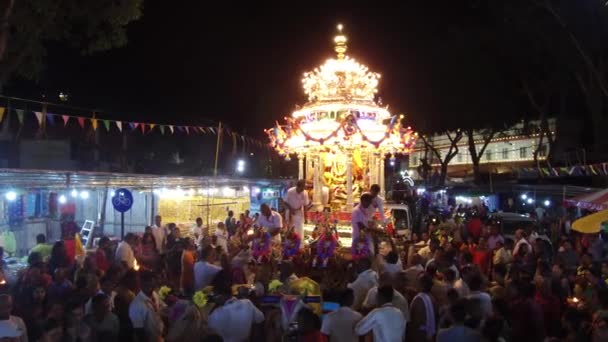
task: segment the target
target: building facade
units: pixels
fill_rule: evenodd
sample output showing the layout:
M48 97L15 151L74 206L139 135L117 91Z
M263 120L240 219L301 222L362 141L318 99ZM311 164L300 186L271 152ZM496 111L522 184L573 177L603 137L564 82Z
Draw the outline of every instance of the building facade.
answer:
M523 122L496 133L488 145L480 160L480 166L485 172L503 173L512 171L516 167L523 167L534 164L534 153L539 144L540 138L539 122L528 122L528 128L524 127ZM468 138L465 134L458 144L458 152L448 164L448 177L466 177L472 175L472 161L468 143ZM422 166L422 160L426 157L429 161L431 167L436 168L440 166L440 161L431 150L427 149L423 140L419 139L409 158L409 164L410 174L417 175L419 167ZM447 154L451 145L446 134L432 136L427 140L443 157ZM549 152L549 145L545 136L538 154L538 160L545 160ZM482 131L476 131L474 134L477 153L482 149L484 142L484 136ZM556 119L549 119L549 127L555 137Z

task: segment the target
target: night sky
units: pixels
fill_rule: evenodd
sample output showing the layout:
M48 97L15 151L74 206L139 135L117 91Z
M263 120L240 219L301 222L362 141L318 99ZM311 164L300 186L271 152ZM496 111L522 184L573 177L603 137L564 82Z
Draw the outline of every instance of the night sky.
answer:
M475 1L464 1L456 6L453 1L410 1L397 6L382 5L366 6L315 5L309 2L299 5L266 6L238 5L211 8L206 1L172 1L146 0L143 18L129 26L129 42L126 47L86 57L59 45L50 48L46 69L36 82L15 81L8 89L8 93L38 99L45 92L52 101L62 89L70 94L70 104L106 110L112 113L104 115L125 120L144 120L162 123L202 125L221 120L240 132L253 136L262 136L262 130L290 113L296 104L303 104L305 100L300 81L303 72L312 69L334 55L332 41L337 23L342 23L349 40L348 54L382 75L379 95L393 113L405 113L413 124L425 126L430 118L452 118L471 107L480 112L498 104L475 90L481 88L491 92L500 92L508 83L493 51L486 49L476 35L466 35L467 26L485 25ZM513 99L508 98L499 107L507 110Z

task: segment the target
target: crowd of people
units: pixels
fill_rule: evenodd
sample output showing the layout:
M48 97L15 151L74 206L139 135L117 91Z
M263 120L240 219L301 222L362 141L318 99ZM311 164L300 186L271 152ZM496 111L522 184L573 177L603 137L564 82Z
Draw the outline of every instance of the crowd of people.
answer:
M265 204L258 215L228 212L225 220L207 228L199 217L191 227L178 227L175 223L163 224L161 216L156 216L154 224L137 233L128 233L117 244L107 236L99 237L95 250L79 255L69 247L70 236L49 246L42 234L28 257L28 265L15 284L5 284L0 298L0 340L5 341L175 341L399 341L608 341L608 265L605 246L601 236L561 232L555 241L543 239L534 230L518 229L512 239L505 236L496 222L487 219L483 207L454 208L440 216L429 215L408 239L393 236L385 230L382 202L375 187L362 195L352 213L352 246L347 248L330 220L318 220L312 242L303 241L303 213L309 205L300 185L289 190L287 218Z

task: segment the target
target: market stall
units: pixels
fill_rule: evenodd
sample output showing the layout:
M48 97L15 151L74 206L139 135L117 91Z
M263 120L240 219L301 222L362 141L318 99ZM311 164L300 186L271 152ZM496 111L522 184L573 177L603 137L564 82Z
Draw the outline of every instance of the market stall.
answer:
M124 215L125 233L132 232L140 233L152 222L155 215L162 215L164 223L173 222L186 229L193 225L196 218L201 217L205 225L213 226L224 219L228 210L240 213L259 203L257 196L260 189L275 189L278 197L286 186L286 181L276 180L257 180L211 177L176 177L145 175L84 172L63 172L40 170L22 170L0 169L0 238L5 234L14 236L15 248L10 251L16 255L25 255L35 243L36 234L44 233L49 241L61 238L67 230L79 231L85 221L91 221L94 228L94 235L102 234L119 237L121 232L120 213L114 209L111 202L118 188L128 188L133 198L132 208ZM270 202L276 202L276 198L268 198Z

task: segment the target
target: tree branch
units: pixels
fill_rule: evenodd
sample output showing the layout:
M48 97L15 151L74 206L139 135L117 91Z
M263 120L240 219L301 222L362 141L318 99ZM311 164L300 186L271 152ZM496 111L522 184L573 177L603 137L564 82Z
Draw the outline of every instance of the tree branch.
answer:
M541 7L548 11L551 15L567 34L570 40L573 44L586 65L595 79L599 86L604 96L608 98L608 88L605 80L589 55L585 50L582 45L573 33L569 30L567 25L552 5L550 0L545 0Z

